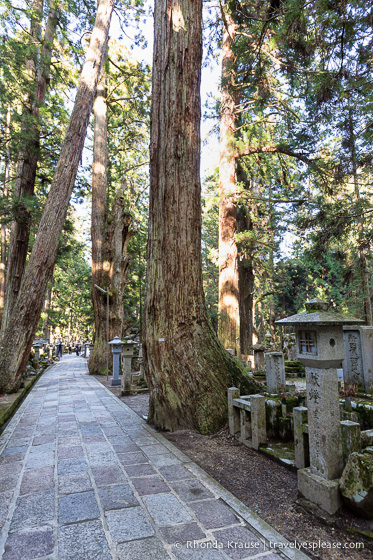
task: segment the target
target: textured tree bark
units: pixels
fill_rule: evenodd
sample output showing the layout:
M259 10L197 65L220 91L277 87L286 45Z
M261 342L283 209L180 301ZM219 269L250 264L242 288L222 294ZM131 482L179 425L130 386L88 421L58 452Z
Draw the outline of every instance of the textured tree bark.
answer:
M239 279L239 302L240 324L240 353L246 355L251 354L254 341L255 331L255 308L254 289L255 277L254 264L253 260L247 252L243 248L240 252L238 261ZM244 209L239 209L237 214L237 228L239 232L247 231L252 229L252 224L250 219Z
M370 285L370 276L367 262L366 251L364 247L364 214L362 213L358 221L358 227L359 245L358 249L359 259L359 265L362 281L361 279L363 298L363 305L366 323L370 327L373 323L373 316ZM354 196L356 203L359 203L360 198L360 194L356 156L356 142L352 111L350 104L349 105L349 132L350 138L351 156L353 168Z
M93 108L94 122L93 162L92 175L92 205L91 228L92 250L92 296L95 324L95 336L94 345L89 362L89 370L91 374L103 373L106 369L107 335L106 319L107 311L106 295L93 286L97 285L105 290L110 287L111 279L111 259L109 254L108 237L107 168L108 164L107 123L107 109L106 100L107 92L104 68L97 89L96 96Z
M132 227L132 216L126 211L125 198L123 192L118 191L113 199L111 213L112 223L110 242L112 253L111 259L112 263L112 285L111 293L112 297L111 318L111 329L113 336L117 336L122 339L125 333L127 325L124 312L124 303L126 295L125 288L127 283L131 260L128 254L128 246L130 239L134 236L136 232Z
M201 193L199 173L200 157L200 82L202 47L202 0L181 0L167 3L159 0L155 2L154 43L150 159L150 194L148 256L143 346L146 375L150 391L149 421L163 429L195 428L204 433L216 430L227 420L227 387L242 383L242 370L236 361L232 359L219 342L209 322L203 294L201 252Z
M113 7L113 0L101 0L97 10L97 15L81 76L74 106L46 204L35 241L23 279L14 310L0 342L2 349L0 356L0 392L10 392L19 386L29 355L35 330L39 319L49 279L54 267L59 241L82 152L106 46Z
M235 41L236 25L230 13L224 13L223 20L222 70L221 113L220 128L219 203L219 307L218 330L219 339L225 348L232 348L239 352L240 322L239 315L238 268L237 247L234 238L237 228L236 183L237 185L235 149L234 145L235 135L235 102L232 85L233 77L234 55L232 47Z
M95 343L89 362L89 370L91 374L106 372L106 356L107 334L106 320L107 308L106 296L94 287L94 283L104 289L109 288L109 339L117 335L120 339L124 336L126 325L124 314L125 287L130 265L130 259L127 253L128 243L135 232L131 228L132 217L126 210L124 194L119 190L112 201L109 221L109 215L107 199L107 173L108 161L106 87L104 71L97 90L94 106L94 134L92 186L92 220L91 225L92 247L92 297L95 321Z
M7 260L6 256L7 238L7 225L2 222L0 231L1 233L1 243L0 266L0 321L2 316L4 306L5 296L6 266ZM4 171L3 194L4 199L8 198L9 190L10 159L10 149L9 145L10 137L11 109L9 105L7 112L6 120L5 143L5 154Z
M27 63L28 72L34 83L34 89L25 101L22 122L22 145L18 159L14 195L20 202L17 220L12 223L10 235L7 274L5 303L1 329L4 331L14 308L19 291L26 263L31 223L31 216L29 211L21 202L22 197L31 197L34 193L36 173L40 150L40 132L37 120L40 108L44 105L47 88L49 82L50 68L53 44L57 23L57 3L53 3L48 16L43 44L40 56L39 68L36 76L36 58L33 48L32 55ZM31 34L34 41L41 41L41 29L40 20L31 24ZM42 3L35 2L35 9L41 20Z

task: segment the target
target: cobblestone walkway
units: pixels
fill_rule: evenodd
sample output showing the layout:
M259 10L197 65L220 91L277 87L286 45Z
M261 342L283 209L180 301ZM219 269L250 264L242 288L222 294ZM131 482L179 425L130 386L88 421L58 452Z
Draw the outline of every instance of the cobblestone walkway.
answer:
M254 558L303 560L307 558L250 511L158 433L154 431L131 410L88 374L84 358L69 356L45 373L33 389L0 438L0 524L2 531L0 550L2 560L31 560L36 558L62 560L152 560L181 559L210 560Z

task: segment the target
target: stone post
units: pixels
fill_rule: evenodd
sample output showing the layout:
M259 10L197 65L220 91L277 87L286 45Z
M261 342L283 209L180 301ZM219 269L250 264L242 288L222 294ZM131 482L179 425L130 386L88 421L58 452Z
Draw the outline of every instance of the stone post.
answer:
M145 371L143 359L143 352L142 345L140 345L138 357L139 361L140 374L139 379L141 381L145 379Z
M265 358L266 370L266 382L269 393L273 394L277 394L285 390L286 381L285 378L285 371L284 356L282 352L270 352L264 354Z
M228 413L229 433L233 436L240 431L240 414L238 409L233 406L233 400L240 397L240 390L234 387L228 389Z
M373 326L361 326L353 325L353 326L343 326L344 335L345 359L343 363L344 381L352 385L354 384L362 386L366 392L373 392Z
M240 414L240 441L245 442L251 437L252 430L251 423L250 415L245 409L241 409L239 410Z
M349 454L355 452L361 452L361 431L359 423L348 420L344 420L340 422L341 426L342 436L342 443L343 459L345 465L348 459Z
M266 416L265 397L259 394L250 396L251 410L251 421L252 443L252 447L255 449L259 449L260 445L266 443L267 439L266 428Z
M110 386L114 387L115 386L121 386L121 381L119 376L120 368L120 364L121 346L122 342L119 337L115 337L109 344L112 348L113 358L113 375L110 382Z
M307 398L311 471L327 480L339 479L343 469L343 464L339 404L338 381L337 373L335 368L320 369L315 367L306 367Z
M129 392L131 387L131 382L132 360L133 356L131 355L125 355L123 358L123 384L124 392Z
M295 450L295 462L297 469L301 469L307 467L309 464L309 451L308 436L305 430L305 425L307 422L307 408L302 406L298 407L294 407L293 410L294 434Z
M53 348L54 348L53 344L49 344L48 347L48 361L51 362L52 362L53 358Z

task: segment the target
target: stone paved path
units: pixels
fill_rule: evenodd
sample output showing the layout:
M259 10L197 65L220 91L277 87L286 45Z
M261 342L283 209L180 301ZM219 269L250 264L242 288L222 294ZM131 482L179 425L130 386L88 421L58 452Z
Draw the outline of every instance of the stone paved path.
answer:
M4 560L31 560L36 558L62 560L154 560L179 559L212 560L252 558L306 560L305 555L289 547L289 543L262 521L141 419L97 381L86 374L86 360L67 355L63 360L45 373L31 392L0 438L0 524L2 531L0 542L0 557ZM274 553L275 543L279 548Z

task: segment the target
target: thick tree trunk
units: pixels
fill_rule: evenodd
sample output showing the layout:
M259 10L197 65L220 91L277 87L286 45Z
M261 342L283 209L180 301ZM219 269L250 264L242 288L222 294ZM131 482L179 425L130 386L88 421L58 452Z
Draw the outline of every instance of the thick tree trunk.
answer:
M254 263L249 252L243 248L239 250L238 268L239 270L239 302L240 324L240 348L241 354L247 355L252 353L252 347L254 343L255 332L255 305L254 292L255 280ZM248 231L252 229L252 223L245 209L239 208L237 214L237 226L238 232Z
M235 102L232 85L233 77L234 54L232 47L235 40L236 28L235 22L230 14L226 12L224 19L222 53L222 83L220 133L219 191L219 307L218 330L219 339L225 348L232 348L239 352L239 341L240 333L238 283L238 269L237 248L234 238L237 228L236 185L237 181L236 172L236 160L234 155L235 123Z
M106 371L106 360L107 328L106 324L107 306L106 296L94 287L94 283L104 289L109 288L109 339L116 337L123 338L126 327L124 311L125 287L129 270L130 260L127 251L129 241L134 233L131 229L132 217L126 212L124 195L121 191L117 192L112 202L110 216L110 220L108 214L107 190L108 145L107 140L107 116L105 74L103 73L97 91L94 107L94 155L92 181L92 224L91 228L92 240L92 296L95 320L95 344L89 362L89 373L101 373Z
M113 199L112 206L111 217L112 231L110 236L112 252L112 290L111 325L110 325L113 336L117 336L123 338L127 326L124 311L124 303L126 295L125 288L128 280L128 276L130 265L130 258L127 252L130 239L137 233L131 228L132 222L132 217L126 210L124 193L118 191Z
M6 265L7 261L7 227L5 223L1 223L1 242L0 265L0 321L2 316L4 306L5 298ZM3 194L4 199L8 199L9 189L10 161L10 149L9 145L10 141L10 132L11 110L9 105L7 112L6 120L5 143L5 154L4 171Z
M81 156L106 46L113 7L113 0L101 0L98 7L95 25L91 37L74 106L46 204L35 241L23 279L16 305L0 343L3 349L0 358L0 392L10 392L18 387L28 359L34 333L37 326L49 279L54 267L61 232L63 227Z
M9 243L9 248L5 302L2 323L2 331L4 331L14 308L19 291L26 263L31 223L31 216L29 211L21 202L23 197L33 196L34 192L37 166L40 150L40 136L39 125L37 121L40 108L44 105L49 77L53 44L57 23L57 10L55 2L51 7L48 17L36 80L33 85L34 90L25 104L21 130L22 134L22 145L18 159L14 196L19 199L19 207L17 219L12 225ZM30 75L34 79L36 62L34 53L27 63ZM40 41L40 21L30 27L36 28L33 35L34 41ZM42 3L38 2L36 7L41 19Z
M91 374L106 372L107 336L106 318L107 314L107 296L95 288L95 284L105 290L110 287L111 279L111 260L108 245L108 225L107 178L108 156L107 129L107 110L106 99L107 93L105 73L104 69L99 83L93 108L94 122L93 162L92 175L92 204L91 227L92 251L92 296L95 324L95 336L94 345L89 362L89 370Z
M202 46L202 0L182 0L178 3L166 3L158 0L155 4L155 34L153 68L150 159L150 197L148 259L143 346L146 375L150 391L149 421L163 429L196 428L205 433L218 429L227 420L227 387L242 382L242 370L220 344L209 322L203 295L201 253L201 199L199 170L200 156L200 81Z
M53 288L53 278L51 282L49 285L49 287L45 301L44 310L46 316L44 325L43 330L43 335L45 340L49 340L50 341L51 334L50 329L49 318L50 320L50 310L52 306Z

